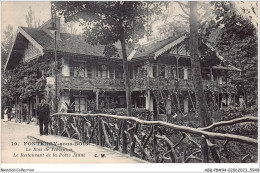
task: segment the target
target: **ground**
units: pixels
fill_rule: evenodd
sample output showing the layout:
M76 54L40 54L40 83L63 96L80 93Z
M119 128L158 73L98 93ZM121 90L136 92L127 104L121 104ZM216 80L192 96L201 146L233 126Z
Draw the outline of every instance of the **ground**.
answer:
M31 124L20 123L10 122L2 122L1 126L2 128L2 138L1 142L2 152L2 163L140 163L145 162L137 158L111 150L107 148L103 148L92 144L84 144L79 141L51 135L47 136L40 136L38 126Z

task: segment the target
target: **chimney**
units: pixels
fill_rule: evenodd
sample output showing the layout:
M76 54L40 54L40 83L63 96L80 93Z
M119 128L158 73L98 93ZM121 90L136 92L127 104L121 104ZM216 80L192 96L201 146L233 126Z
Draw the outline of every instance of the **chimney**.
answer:
M54 39L55 35L51 33L49 29L48 28L52 27L52 19L49 20L40 26L39 29L41 29L50 36ZM56 38L57 40L61 40L60 37L60 17L56 17L56 26L55 26L57 29L56 34Z

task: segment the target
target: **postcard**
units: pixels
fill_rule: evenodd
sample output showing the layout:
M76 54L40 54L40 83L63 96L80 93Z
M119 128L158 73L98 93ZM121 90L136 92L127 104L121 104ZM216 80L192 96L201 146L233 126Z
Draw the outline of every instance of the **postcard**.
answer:
M113 171L109 166L117 164L126 164L122 171L132 171L135 166L143 166L141 171L214 172L258 172L258 89L257 65L258 57L258 1L216 1L212 2L202 1L64 1L3 1L1 5L2 14L1 23L2 29L1 38L1 163L3 172L27 171L31 172L44 171L49 167L34 168L35 164L50 164L55 165L65 172L70 170L64 164L77 164L86 165L96 163L101 165L105 163L108 167L102 171ZM11 167L7 164L22 164L30 166ZM74 171L87 171L76 165Z

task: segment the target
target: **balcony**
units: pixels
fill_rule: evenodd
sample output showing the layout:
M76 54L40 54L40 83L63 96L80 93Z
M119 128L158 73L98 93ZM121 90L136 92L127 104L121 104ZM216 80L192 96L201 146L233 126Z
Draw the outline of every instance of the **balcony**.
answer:
M236 90L236 88L234 84L226 83L221 84L217 85L219 86L219 91L223 93L234 93Z
M150 90L157 89L163 90L170 89L176 89L177 87L181 90L185 91L190 90L194 90L194 86L191 80L187 80L181 79L177 81L176 79L172 79L162 78L161 79L155 78L147 78L147 80L143 79L132 79L131 82L131 86L133 90L148 89L152 89ZM203 86L205 90L209 90L216 91L218 90L218 85L217 81L211 81L203 80Z
M96 89L113 90L124 90L125 87L123 79L111 79L97 78L93 78L75 77L65 76L61 76L59 82L60 80L60 87L64 89L72 89L89 90Z
M116 79L94 78L72 77L63 76L59 78L60 84L59 84L61 88L66 89L92 90L92 89L115 90L125 90L124 79ZM175 79L159 78L161 79L155 78L141 78L139 79L130 79L130 84L132 92L133 91L150 89L151 90L155 90L159 88L160 90L175 89L178 87L180 90L185 91L190 90L194 90L194 86L191 80L187 80L181 79L178 81ZM234 90L234 86L230 84L224 84L218 85L217 81L213 81L203 80L203 84L204 90L218 91L223 92L230 91Z

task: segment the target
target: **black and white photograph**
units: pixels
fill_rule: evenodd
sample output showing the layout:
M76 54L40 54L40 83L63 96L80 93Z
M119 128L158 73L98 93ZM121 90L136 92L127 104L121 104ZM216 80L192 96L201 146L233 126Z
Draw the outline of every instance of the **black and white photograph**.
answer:
M1 1L1 172L35 172L39 171L86 172L95 167L94 171L104 172L131 171L136 166L141 166L142 170L137 171L161 172L259 172L258 129L258 1ZM36 168L35 164L53 164L49 167L42 165ZM80 164L80 166L69 167L68 164ZM56 164L60 169L52 169ZM23 164L15 167L10 164ZM79 168L85 165L87 169Z

